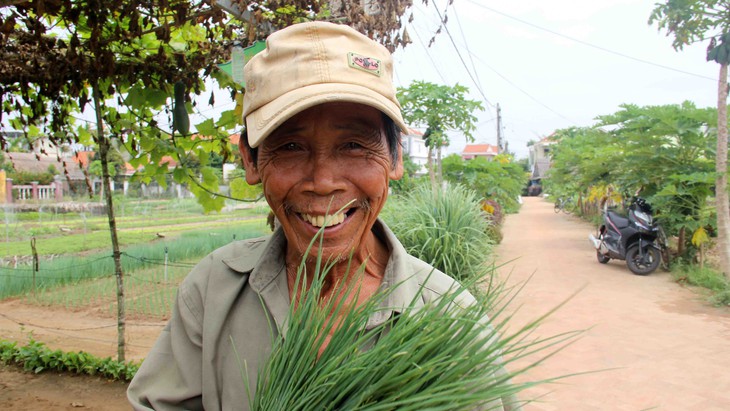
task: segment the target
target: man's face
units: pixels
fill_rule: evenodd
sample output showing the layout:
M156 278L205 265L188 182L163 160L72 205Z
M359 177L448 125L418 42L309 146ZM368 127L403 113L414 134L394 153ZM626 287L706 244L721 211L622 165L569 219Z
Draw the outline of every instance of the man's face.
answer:
M249 184L262 183L265 197L283 227L288 243L288 253L303 256L312 239L322 226L326 226L321 250L323 258L347 258L352 250L368 255L364 248L372 227L386 200L389 180L401 178L402 165L399 147L398 163L394 167L386 139L381 113L376 109L356 103L327 103L310 108L289 119L264 140L258 148L258 163L255 167L248 150L242 150ZM314 258L320 249L318 238L309 256Z

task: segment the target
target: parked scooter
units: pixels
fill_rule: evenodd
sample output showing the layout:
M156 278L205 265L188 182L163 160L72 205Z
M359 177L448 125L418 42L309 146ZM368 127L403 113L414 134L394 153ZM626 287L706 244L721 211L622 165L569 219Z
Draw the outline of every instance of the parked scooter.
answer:
M604 264L611 259L625 260L630 271L638 275L648 275L658 268L662 259L662 252L666 246L666 239L661 228L653 219L651 206L642 198L635 197L628 208L628 216L624 217L604 206L603 223L599 228L597 239L592 233L588 236L596 249L598 262Z

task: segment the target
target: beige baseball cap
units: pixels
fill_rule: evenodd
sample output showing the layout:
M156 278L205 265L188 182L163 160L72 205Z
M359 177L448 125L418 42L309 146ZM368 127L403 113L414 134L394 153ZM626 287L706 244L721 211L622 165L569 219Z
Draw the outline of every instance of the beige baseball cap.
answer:
M273 131L288 119L300 112L316 105L332 102L352 102L367 105L379 110L392 119L403 132L407 132L407 127L403 120L392 79L393 65L390 53L386 48L348 26L323 22L310 22L292 25L268 36L266 49L257 54L245 65L244 72L245 88L243 113L250 146L255 148Z

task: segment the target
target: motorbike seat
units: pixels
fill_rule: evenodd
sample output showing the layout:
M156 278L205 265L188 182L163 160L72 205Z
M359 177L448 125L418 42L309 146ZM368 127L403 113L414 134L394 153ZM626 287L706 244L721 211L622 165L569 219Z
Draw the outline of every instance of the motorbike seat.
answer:
M614 212L608 210L607 215L608 213L608 218L615 224L617 228L622 229L629 226L629 222L628 218L622 216Z

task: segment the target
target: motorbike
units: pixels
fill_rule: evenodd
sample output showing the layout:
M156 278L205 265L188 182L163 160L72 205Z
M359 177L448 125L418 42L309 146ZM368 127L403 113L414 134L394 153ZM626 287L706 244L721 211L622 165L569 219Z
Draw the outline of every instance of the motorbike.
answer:
M598 263L605 264L612 259L625 260L630 271L637 275L647 275L655 271L662 262L662 256L666 247L666 239L660 226L654 220L651 206L643 198L637 197L630 202L627 216L623 216L609 209L604 204L603 223L599 228L597 237L590 233L589 238L596 250Z

